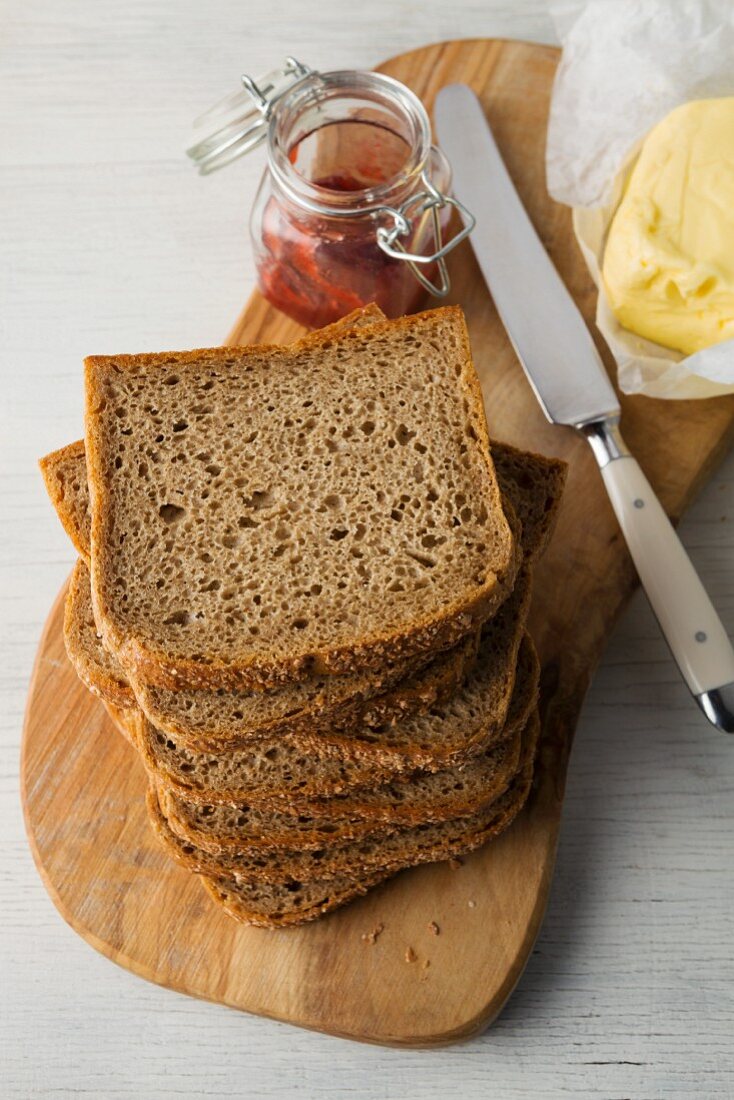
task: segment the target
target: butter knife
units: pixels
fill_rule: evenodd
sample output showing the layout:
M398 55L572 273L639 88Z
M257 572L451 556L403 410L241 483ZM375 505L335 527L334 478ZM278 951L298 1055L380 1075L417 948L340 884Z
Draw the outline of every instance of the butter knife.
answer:
M443 87L436 100L434 112L438 141L453 166L455 195L476 215L476 226L469 238L500 317L544 413L552 423L574 427L587 438L599 465L603 480L644 589L685 682L708 720L722 731L734 733L734 649L704 587L645 475L625 444L619 429L620 406L587 326L538 237L514 187L476 95L464 84Z

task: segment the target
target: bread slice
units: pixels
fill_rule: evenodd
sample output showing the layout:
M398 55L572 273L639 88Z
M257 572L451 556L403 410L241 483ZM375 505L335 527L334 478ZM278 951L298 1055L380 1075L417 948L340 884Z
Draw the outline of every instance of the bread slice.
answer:
M216 855L226 855L243 847L269 851L299 846L305 850L319 849L327 843L359 838L389 835L395 828L394 824L357 817L340 816L336 818L312 817L305 813L295 815L284 809L246 804L198 804L186 800L160 783L157 788L158 797L170 827L182 840Z
M325 672L338 674L382 666L386 661L449 647L494 613L511 588L519 559L490 459L484 409L461 310L451 307L379 324L295 349L221 349L143 356L93 357L86 361L86 446L92 517L92 591L96 619L108 647L143 680L171 687L266 687Z
M426 709L448 697L464 679L476 660L480 637L479 630L431 660L428 654L398 661L377 670L341 676L315 678L260 692L193 691L173 692L161 689L176 717L167 719L167 728L155 722L156 727L180 740L182 746L197 751L222 752L286 732L310 734L312 739L322 732L337 737L340 726L364 714L375 724ZM66 602L65 637L67 653L81 679L90 690L114 706L132 708L154 698L153 714L165 717L157 690L133 681L134 691L116 659L103 645L97 633L92 609L89 571L81 558L73 571ZM200 724L202 715L210 715L217 728L217 737L192 737L185 717L195 710ZM185 725L187 734L178 734L179 725ZM503 605L501 611L503 623L508 615Z
M262 730L295 727L294 713L306 720L318 710L327 710L334 719L338 710L351 711L354 721L365 702L425 665L429 658L423 655L386 666L378 671L346 677L330 677L288 685L271 693L234 693L229 699L229 714L221 714L222 693L171 693L158 700L153 689L142 683L135 687L144 704L149 695L153 721L167 714L166 702L174 716L178 711L180 720L172 719L172 731L185 739L196 735L186 718L193 711L215 714L219 725L219 738L213 748L238 743L238 727L244 727L243 738ZM137 700L118 661L102 644L93 616L88 565L90 553L90 513L84 441L78 441L44 457L39 463L49 495L69 538L83 559L73 571L65 607L65 639L67 652L77 672L88 689L116 708L133 708ZM434 662L430 678L406 683L404 692L385 695L380 713L406 713L419 704L425 708L454 689L475 658L479 639L478 632L466 638ZM385 318L378 306L370 304L321 331L321 335L331 335L350 327L360 328ZM313 333L299 341L299 346L307 346L314 338ZM248 710L249 720L239 717L240 709Z
M385 875L375 875L358 881L346 876L341 878L302 884L296 881L285 881L278 884L240 884L230 878L210 878L202 875L201 882L213 901L230 916L246 925L274 929L294 926L314 920L363 895L384 880Z
M234 918L243 923L273 928L296 925L315 919L356 898L397 873L400 868L392 867L357 877L344 874L334 878L316 879L304 882L294 878L284 878L276 883L252 882L233 875L202 875L201 881L212 899ZM484 829L479 828L468 838L464 852L468 852L482 845L507 827L525 805L532 786L533 763L531 758L520 770L496 819L490 818ZM454 853L461 851L460 842L454 849Z
M91 517L89 505L85 445L83 440L78 440L39 459L39 465L48 494L62 524L77 552L89 567L91 556ZM376 304L371 304L354 311L318 333L310 333L296 342L296 346L306 346L315 339L319 340L349 328L360 328L385 319L383 312Z
M433 662L430 673L404 682L399 691L382 693L425 662L400 662L375 674L324 678L298 683L270 692L177 692L135 681L137 700L154 726L178 737L186 747L215 750L241 744L268 731L320 733L338 743L343 728L384 725L439 702L455 688L474 658L478 637L472 635ZM543 551L553 527L566 476L566 465L560 461L520 451L507 444L493 443L492 451L503 500L513 505L522 528L522 540L525 562L533 562ZM66 607L66 637L68 653L82 680L92 691L115 706L131 707L135 701L121 666L102 645L92 617L88 578L79 566L74 573ZM82 441L42 458L41 466L51 499L75 546L86 556L89 552L89 504L84 447ZM347 325L364 326L384 316L377 306L358 311L329 328L332 333Z
M479 649L480 631L476 630L449 649L431 657L428 653L387 663L383 668L347 674L311 678L261 692L233 691L175 691L134 682L137 701L150 723L189 750L220 753L245 748L253 742L287 736L304 745L337 744L353 755L370 746L372 760L378 756L384 741L373 727L385 727L415 713L423 713L449 698L472 670Z
M133 685L139 704L153 725L179 739L190 748L216 748L240 745L265 732L301 733L312 740L314 736L342 744L346 752L355 748L341 731L364 729L364 741L380 749L385 741L370 734L369 727L382 727L439 703L457 686L476 653L473 636L433 662L425 672L400 685L398 690L384 694L389 682L376 680L377 670L355 677L327 677L265 693L235 691L203 692L177 691L135 681ZM558 513L566 475L565 462L525 453L503 443L492 443L492 451L505 510L514 509L520 527L524 562L532 565L544 551ZM526 608L512 607L519 623L513 648L498 656L498 677L502 660L514 663ZM403 740L401 752L410 748ZM420 763L420 752L416 752L415 763ZM509 680L507 699L513 685ZM498 614L506 613L504 604Z
M475 659L477 634L436 658L421 674L408 677L415 665L423 665L422 657L366 674L312 679L265 692L225 691L173 691L135 682L135 693L154 726L179 738L185 747L215 751L240 745L269 732L301 732L343 744L344 751L354 753L371 744L376 752L413 752L416 766L421 763L422 748L399 740L399 727L392 737L376 737L370 727L385 726L442 701L457 686ZM565 475L565 463L524 453L506 444L495 443L492 450L504 500L511 501L522 526L522 545L526 562L533 563L545 547L558 511ZM82 679L91 690L116 706L130 706L135 702L120 664L102 647L92 615L88 575L82 566L76 568L67 600L66 635L68 653ZM525 611L516 605L523 586L521 577L512 598L504 604L497 616L497 628L507 621L507 615L517 612L517 633L496 657L495 673L499 685L502 668L513 668ZM354 737L344 737L343 729L354 728ZM506 677L508 697L513 681ZM494 629L498 639L504 635L501 629Z
M478 637L474 634L434 660L429 674L404 681L414 668L424 665L425 656L353 676L315 678L265 692L227 691L174 691L134 681L132 688L149 720L158 728L179 738L186 747L215 750L241 745L268 732L301 732L339 738L341 728L383 725L439 702L456 687L474 659ZM506 444L494 443L492 450L505 508L510 501L522 528L522 547L525 561L533 563L542 552L555 522L565 479L565 463L524 453ZM92 615L88 575L77 569L67 602L67 650L86 686L114 705L130 705L134 700L122 701L118 685L126 683L125 673L110 653L105 654L95 677L94 654L102 648ZM88 512L88 501L80 501L74 512ZM88 492L85 478L79 483L85 496ZM400 689L392 692L386 690L402 680Z
M121 708L134 708L137 704L132 690L118 662L103 644L97 632L92 607L88 568L81 557L77 562L71 576L65 602L64 629L64 640L67 654L78 676L91 692L114 706Z
M522 450L507 443L492 441L491 448L496 474L504 498L512 506L521 525L524 559L526 563L535 564L545 551L555 528L568 473L568 464L563 460Z
M278 883L286 876L304 882L347 874L361 877L379 870L396 870L421 863L438 861L467 853L503 831L518 812L519 806L511 778L509 785L490 802L474 814L438 822L396 828L389 834L336 844L331 842L317 849L286 848L264 851L260 847L242 848L222 856L216 856L185 841L172 830L167 821L154 785L148 791L148 812L154 831L174 859L195 872L217 876L224 874L235 876L238 881ZM537 741L538 716L535 710L530 718L524 738L532 744Z
M49 454L39 460L39 465L47 492L63 527L80 557L89 565L91 551L90 540L90 526L91 522L84 441L79 440Z
M508 722L496 722L490 709L494 684L491 648L480 656L465 685L446 702L428 714L407 719L404 725L414 731L412 741L440 748L445 739L465 747L455 749L449 761L439 752L427 754L419 774L411 762L395 754L386 762L366 756L346 758L340 747L323 741L308 745L288 734L225 753L197 753L186 750L139 715L135 731L136 743L150 776L189 798L202 803L246 801L259 804L285 801L296 807L310 806L312 800L347 798L378 811L387 804L388 811L406 813L410 819L421 813L430 793L460 804L493 776L497 764L494 756L480 755L523 725L528 711L535 703L538 679L537 657L528 635L524 637ZM392 783L388 800L376 785ZM408 743L412 738L406 727L403 735Z

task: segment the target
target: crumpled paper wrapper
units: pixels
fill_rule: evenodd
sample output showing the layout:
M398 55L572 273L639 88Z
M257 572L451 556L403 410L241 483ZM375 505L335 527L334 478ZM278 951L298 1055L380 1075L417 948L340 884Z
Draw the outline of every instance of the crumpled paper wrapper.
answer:
M619 385L623 392L673 399L706 398L734 392L734 341L728 341L687 357L623 330L610 310L601 280L601 266L607 231L644 137L655 124L683 101L734 95L734 3L730 0L561 0L550 0L549 7L564 50L552 96L546 155L548 189L554 199L572 207L574 231L598 291L596 323L617 361Z

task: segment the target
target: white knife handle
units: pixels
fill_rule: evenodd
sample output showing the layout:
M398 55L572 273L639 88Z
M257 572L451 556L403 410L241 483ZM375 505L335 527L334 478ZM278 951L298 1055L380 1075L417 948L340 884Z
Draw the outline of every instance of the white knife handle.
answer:
M642 584L665 637L687 685L709 720L725 732L734 732L734 649L702 583L645 475L624 444L615 421L608 420L582 426L599 464L606 488Z

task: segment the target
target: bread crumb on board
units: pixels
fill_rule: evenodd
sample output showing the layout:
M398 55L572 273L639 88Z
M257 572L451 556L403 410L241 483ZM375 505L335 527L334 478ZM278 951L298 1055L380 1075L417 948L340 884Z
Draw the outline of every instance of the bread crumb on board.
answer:
M476 906L476 901L472 900L468 900L468 907L473 910Z
M438 925L435 921L431 921L428 925L429 932L435 936L438 936L440 933L440 929Z
M463 861L458 857L453 857L447 861L450 869L450 870L455 871L459 869L463 865Z
M384 930L384 923L379 923L369 932L362 933L361 937L362 941L370 945L374 945L376 942L378 937Z
M414 950L411 946L407 946L405 953L405 961L408 963L413 963L417 960L417 956Z

